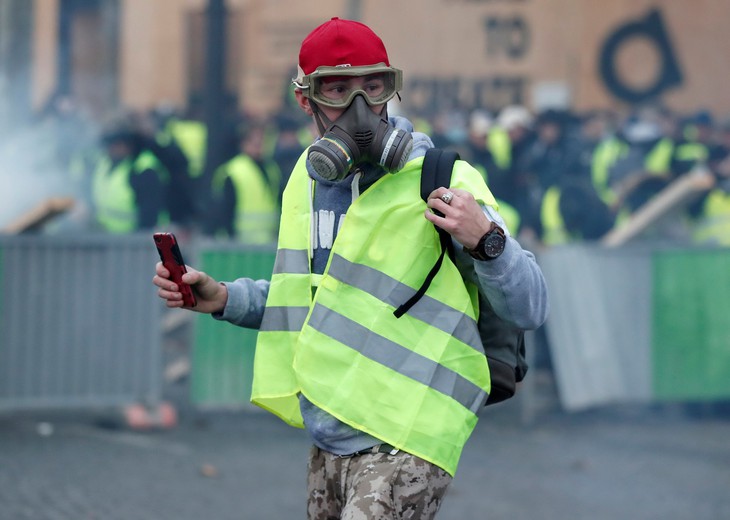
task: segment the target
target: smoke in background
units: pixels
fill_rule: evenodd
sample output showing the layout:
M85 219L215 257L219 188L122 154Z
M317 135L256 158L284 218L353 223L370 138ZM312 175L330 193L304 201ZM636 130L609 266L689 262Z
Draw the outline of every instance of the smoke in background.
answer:
M0 5L0 184L0 231L48 198L57 196L72 197L78 201L72 215L65 219L70 227L85 226L81 213L87 206L90 178L88 167L84 170L79 160L95 143L95 130L90 121L69 96L53 95L40 108L34 109L31 98L32 84L31 65L33 61L34 2L23 0L1 0ZM92 90L101 82L101 78L93 78ZM54 229L63 228L57 222ZM68 55L67 49L59 53Z
M39 114L21 121L4 119L0 124L0 135L5 136L0 141L0 183L5 189L0 190L0 229L15 221L51 197L73 197L76 202L74 210L54 224L56 229L85 229L88 225L88 216L90 185L90 155L94 149L96 132L94 127L82 113L69 97L55 96Z

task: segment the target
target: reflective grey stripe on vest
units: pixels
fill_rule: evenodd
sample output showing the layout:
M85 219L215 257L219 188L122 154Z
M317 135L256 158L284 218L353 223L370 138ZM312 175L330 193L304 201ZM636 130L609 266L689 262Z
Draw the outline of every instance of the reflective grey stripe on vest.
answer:
M259 330L268 332L275 331L298 332L303 328L309 308L305 306L297 307L275 306L266 307Z
M308 306L267 306L259 330L269 332L274 331L299 332L302 328L309 310ZM309 263L308 252L304 250L289 249L279 248L277 253L272 274L309 274Z
M364 291L378 299L396 308L415 294L415 290L373 268L360 264L350 262L341 256L333 254L328 274L345 283ZM484 350L475 320L469 316L450 307L425 294L420 301L408 311L409 315L422 321L449 334L483 354Z
M273 274L280 274L284 273L295 274L309 274L309 263L308 252L305 250L287 249L277 249L277 253L273 270Z
M487 394L479 387L454 371L381 336L374 333L365 327L319 304L315 305L307 325L358 352L367 358L389 368L402 375L429 387L452 398L476 415L486 400Z

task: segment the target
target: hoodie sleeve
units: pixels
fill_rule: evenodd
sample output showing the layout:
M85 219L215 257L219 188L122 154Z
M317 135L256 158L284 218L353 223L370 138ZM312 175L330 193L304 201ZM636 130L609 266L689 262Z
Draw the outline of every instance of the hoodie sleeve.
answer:
M232 282L221 282L226 286L228 293L228 299L225 307L221 313L211 314L215 319L225 321L246 328L259 329L263 316L270 284L269 280L255 280L248 278L240 278Z
M546 320L549 308L547 289L545 279L533 253L523 249L517 240L508 235L504 251L497 259L486 261L475 260L463 250L461 244L456 243L456 263L465 278L477 283L482 294L486 296L498 316L524 330L533 330L539 328ZM485 208L489 218L506 229L503 220L493 208Z

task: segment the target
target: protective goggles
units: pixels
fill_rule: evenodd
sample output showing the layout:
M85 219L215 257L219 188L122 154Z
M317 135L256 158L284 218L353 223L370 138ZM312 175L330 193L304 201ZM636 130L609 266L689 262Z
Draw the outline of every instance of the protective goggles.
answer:
M320 105L335 108L346 108L358 94L362 94L369 105L380 105L392 99L402 87L402 71L381 63L376 65L349 67L320 67L310 74L291 81L295 86L301 89L303 95Z

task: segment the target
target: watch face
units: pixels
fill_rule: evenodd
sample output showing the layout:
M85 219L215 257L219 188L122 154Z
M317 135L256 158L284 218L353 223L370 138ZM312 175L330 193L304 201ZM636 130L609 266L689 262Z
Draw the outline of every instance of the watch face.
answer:
M491 258L495 258L499 256L503 251L505 246L505 238L497 233L491 233L487 238L484 243L484 252L487 257Z
M479 241L475 249L466 249L473 258L483 261L494 259L501 255L505 247L506 240L504 232L499 226L492 222L490 229Z

